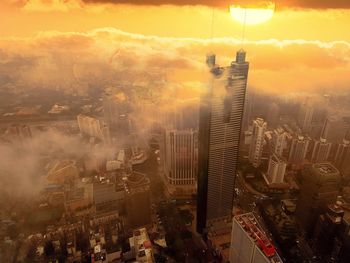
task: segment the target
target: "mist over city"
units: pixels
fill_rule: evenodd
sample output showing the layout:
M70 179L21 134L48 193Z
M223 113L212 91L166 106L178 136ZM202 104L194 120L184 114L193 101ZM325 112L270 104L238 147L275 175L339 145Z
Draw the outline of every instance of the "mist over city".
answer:
M0 7L0 262L22 263L47 262L106 262L255 263L350 263L350 66L350 4L346 1L318 1L296 0L267 1L251 0L224 1L190 0L182 1L35 0L2 0Z

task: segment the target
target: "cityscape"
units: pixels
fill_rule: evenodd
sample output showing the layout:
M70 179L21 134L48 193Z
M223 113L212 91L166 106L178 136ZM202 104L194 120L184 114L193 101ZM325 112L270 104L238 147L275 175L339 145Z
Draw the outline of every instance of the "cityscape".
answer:
M95 263L350 263L350 34L350 2L346 0L217 1L201 0L121 0L2 0L0 7L0 263L80 262Z

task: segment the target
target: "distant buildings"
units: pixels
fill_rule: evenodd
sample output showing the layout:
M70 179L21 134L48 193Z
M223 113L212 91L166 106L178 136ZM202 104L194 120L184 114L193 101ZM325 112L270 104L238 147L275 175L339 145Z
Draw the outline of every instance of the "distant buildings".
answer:
M9 141L15 144L23 145L29 142L32 138L32 133L30 127L26 125L17 124L13 124L7 128L4 134L4 138Z
M249 152L249 160L252 164L254 167L258 167L260 165L264 143L264 135L267 128L267 124L263 119L259 118L253 121L252 141L251 142Z
M349 176L350 174L350 141L348 137L349 136L346 136L341 144L337 145L336 152L334 160L334 164L340 171L343 175L344 176Z
M311 161L316 163L325 162L328 160L332 145L333 144L329 142L328 143L326 139L322 138L321 137L319 141L315 141L313 150L311 158Z
M283 183L286 170L287 163L285 159L283 157L276 155L278 154L274 154L270 156L267 174L267 179L269 184L279 184Z
M161 146L161 159L166 185L169 193L173 196L189 196L196 193L196 184L198 164L197 160L198 156L197 136L197 132L193 130L165 130Z
M350 127L343 117L335 115L327 118L322 129L322 137L326 139L328 141L332 143L341 143L346 134Z
M314 108L310 102L308 101L304 103L300 106L298 121L299 126L304 133L309 133L311 130L312 126L312 121L314 113Z
M339 171L334 166L329 163L318 163L310 166L303 170L302 175L300 188L300 192L297 204L296 212L296 216L301 226L309 237L312 233L318 217L322 213L324 213L328 204L334 202L339 194L341 177Z
M77 118L79 129L81 133L90 137L94 137L99 139L103 141L107 141L109 138L109 132L106 126L101 123L101 121L95 118L88 116L80 114L77 117Z
M130 129L131 129L129 117L128 115L130 110L129 105L128 99L125 93L117 89L107 88L104 92L102 99L103 99L103 108L105 121L111 133L111 136L118 136L122 138L130 134Z
M294 164L300 164L305 160L309 147L310 139L307 137L305 137L300 135L292 139L291 146L288 159L289 163Z
M283 261L279 256L272 242L267 235L263 229L259 224L253 213L249 213L245 214L234 216L233 222L231 238L230 249L230 262L237 263L282 263Z
M218 220L226 219L230 219L232 214L235 181L243 113L247 82L249 63L245 61L246 56L246 52L240 49L236 55L236 60L232 62L230 66L225 68L215 65L215 55L208 56L207 62L212 74L211 86L202 99L200 109L199 135L198 178L197 211L197 231L202 234L207 226L209 226Z

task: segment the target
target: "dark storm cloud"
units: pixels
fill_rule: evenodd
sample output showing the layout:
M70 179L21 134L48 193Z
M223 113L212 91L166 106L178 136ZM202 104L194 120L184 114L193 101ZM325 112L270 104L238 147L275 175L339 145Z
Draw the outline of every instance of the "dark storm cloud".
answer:
M84 0L84 2L89 3L103 3L124 4L147 5L164 5L168 4L175 5L202 5L220 7L226 7L232 4L251 4L253 5L257 3L264 2L260 0ZM275 2L278 8L288 7L293 8L303 8L322 9L343 8L345 9L350 8L350 0L280 0L271 2Z

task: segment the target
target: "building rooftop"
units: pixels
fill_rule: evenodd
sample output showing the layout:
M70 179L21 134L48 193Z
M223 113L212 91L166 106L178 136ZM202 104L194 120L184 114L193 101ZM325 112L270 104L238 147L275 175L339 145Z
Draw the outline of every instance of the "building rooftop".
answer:
M338 169L333 166L332 164L328 163L316 163L318 164L314 164L313 167L320 175L330 176L333 175L339 175L339 173Z
M265 232L258 222L253 213L245 213L247 214L238 215L234 217L235 219L246 233L247 233L250 239L255 242L256 246L261 250L265 257L269 259L271 263L281 263L283 262L277 253L276 249L270 240L267 236Z

